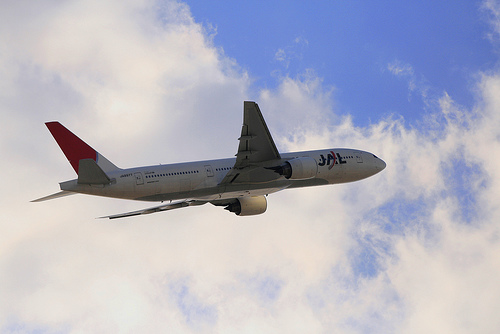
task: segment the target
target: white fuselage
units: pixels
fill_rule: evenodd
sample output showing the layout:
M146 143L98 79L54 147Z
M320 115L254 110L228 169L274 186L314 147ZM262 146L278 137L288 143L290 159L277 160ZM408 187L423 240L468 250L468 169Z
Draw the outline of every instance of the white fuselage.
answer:
M94 185L77 183L77 179L60 183L61 190L94 195L118 198L148 201L163 201L183 199L195 199L207 201L240 197L266 195L283 189L350 182L360 180L376 174L385 168L385 163L374 155L368 152L350 149L326 149L321 150L287 153L283 153L280 160L273 160L266 162L266 166L255 167L257 178L251 177L248 181L237 179L231 183L219 184L235 164L235 158L202 161L121 169L108 173L111 183L106 185L100 184ZM264 167L274 167L286 161L300 157L306 157L313 158L317 164L317 173L315 177L306 179L287 179Z

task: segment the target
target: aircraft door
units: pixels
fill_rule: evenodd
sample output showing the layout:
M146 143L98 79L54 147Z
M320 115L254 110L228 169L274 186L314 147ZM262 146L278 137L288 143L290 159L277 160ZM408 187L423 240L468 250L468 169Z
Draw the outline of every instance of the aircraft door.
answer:
M357 163L363 163L363 161L362 157L361 152L356 152L356 159Z
M134 174L136 182L136 185L142 185L144 184L144 180L142 174L143 173L138 172Z
M214 175L214 173L212 167L210 165L205 165L204 167L208 178L209 177L213 177Z

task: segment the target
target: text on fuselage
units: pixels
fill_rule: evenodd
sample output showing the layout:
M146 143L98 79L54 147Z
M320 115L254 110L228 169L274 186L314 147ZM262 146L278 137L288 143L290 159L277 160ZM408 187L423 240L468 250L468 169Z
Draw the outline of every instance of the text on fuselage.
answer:
M339 155L341 154L337 153L336 154L332 151L331 150L329 154L328 152L326 159L322 153L320 157L318 164L319 166L323 166L328 165L330 170L334 165L339 164L344 164L347 162Z

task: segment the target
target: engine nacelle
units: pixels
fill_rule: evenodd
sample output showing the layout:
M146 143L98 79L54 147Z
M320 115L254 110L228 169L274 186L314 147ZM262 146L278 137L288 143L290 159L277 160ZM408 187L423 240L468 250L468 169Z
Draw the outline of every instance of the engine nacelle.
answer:
M257 215L265 212L267 208L267 201L265 196L258 196L254 197L245 197L237 198L235 202L225 207L225 209L236 214L236 215L241 216Z
M312 158L308 157L301 157L286 161L285 163L277 167L272 168L279 174L284 176L287 179L299 180L306 179L310 179L316 177L318 168L316 160Z

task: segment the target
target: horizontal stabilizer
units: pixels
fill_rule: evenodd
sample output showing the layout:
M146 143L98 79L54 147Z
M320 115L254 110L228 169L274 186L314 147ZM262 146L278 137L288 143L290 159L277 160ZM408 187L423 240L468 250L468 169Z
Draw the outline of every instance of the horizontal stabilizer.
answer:
M112 181L110 179L98 165L93 159L83 159L79 161L78 184L108 184Z
M64 197L70 195L76 194L75 192L65 191L64 190L57 193L47 196L37 199L30 201L33 202L40 202L57 198Z

